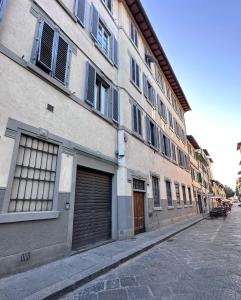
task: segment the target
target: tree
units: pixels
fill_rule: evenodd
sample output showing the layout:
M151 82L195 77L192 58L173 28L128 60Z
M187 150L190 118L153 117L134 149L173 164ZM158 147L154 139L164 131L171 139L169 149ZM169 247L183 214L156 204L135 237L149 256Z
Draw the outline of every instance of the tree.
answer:
M235 193L229 186L225 185L224 188L226 196L226 198L228 198L233 197Z

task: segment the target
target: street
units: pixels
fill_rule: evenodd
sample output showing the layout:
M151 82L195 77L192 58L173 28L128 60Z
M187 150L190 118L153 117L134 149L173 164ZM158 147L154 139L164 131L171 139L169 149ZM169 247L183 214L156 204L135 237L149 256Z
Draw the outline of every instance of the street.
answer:
M207 219L176 235L172 238L156 246L150 250L123 264L119 267L66 295L62 299L75 300L79 299L84 300L102 300L161 299L172 300L176 299L180 300L207 299L224 300L241 299L241 208L236 205L232 207L232 212L225 218L211 219Z

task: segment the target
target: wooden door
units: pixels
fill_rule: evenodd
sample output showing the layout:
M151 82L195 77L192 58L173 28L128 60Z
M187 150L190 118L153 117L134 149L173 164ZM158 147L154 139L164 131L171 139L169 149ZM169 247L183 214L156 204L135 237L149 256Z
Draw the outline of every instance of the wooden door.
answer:
M133 193L134 203L134 222L135 234L137 234L145 231L145 227L144 208L144 193L140 192L135 192Z

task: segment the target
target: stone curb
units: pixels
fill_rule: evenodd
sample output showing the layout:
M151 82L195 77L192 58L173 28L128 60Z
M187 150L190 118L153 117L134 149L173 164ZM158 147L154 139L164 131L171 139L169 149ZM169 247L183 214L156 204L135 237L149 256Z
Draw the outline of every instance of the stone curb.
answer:
M104 264L100 266L93 268L93 270L89 270L80 274L75 275L72 277L50 286L44 289L25 298L25 300L38 300L42 299L49 300L57 299L65 294L74 290L93 280L100 276L117 267L123 263L137 256L142 253L147 251L157 245L169 239L179 233L191 227L200 222L206 218L206 216L202 216L202 217L190 224L184 226L178 230L162 236L162 237L154 240L145 245L140 247L136 247L121 257L121 255L110 263Z

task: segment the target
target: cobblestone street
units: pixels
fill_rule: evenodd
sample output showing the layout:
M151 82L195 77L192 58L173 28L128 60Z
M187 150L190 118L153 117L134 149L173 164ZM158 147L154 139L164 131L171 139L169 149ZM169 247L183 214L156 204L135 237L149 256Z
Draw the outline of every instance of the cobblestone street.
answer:
M67 295L61 299L102 300L148 299L185 300L194 299L237 300L241 298L241 208L235 206L226 218L210 219L205 220L179 234L120 266L112 271Z

